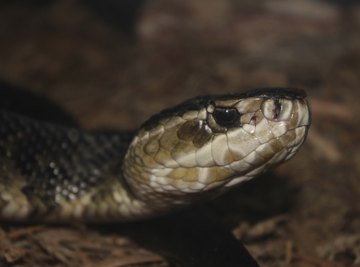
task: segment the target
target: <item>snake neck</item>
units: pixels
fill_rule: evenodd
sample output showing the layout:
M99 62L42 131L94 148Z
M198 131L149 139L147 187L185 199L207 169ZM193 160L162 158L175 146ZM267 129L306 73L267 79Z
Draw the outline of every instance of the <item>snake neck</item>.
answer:
M123 160L130 142L133 136L132 132L124 133L113 131L100 131L92 132L60 126L31 119L5 111L0 111L0 219L11 220L25 220L30 218L34 221L38 220L53 221L67 221L71 219L93 221L103 221L112 218L119 219L131 217L134 210L139 212L141 203L135 199L124 180L122 169Z

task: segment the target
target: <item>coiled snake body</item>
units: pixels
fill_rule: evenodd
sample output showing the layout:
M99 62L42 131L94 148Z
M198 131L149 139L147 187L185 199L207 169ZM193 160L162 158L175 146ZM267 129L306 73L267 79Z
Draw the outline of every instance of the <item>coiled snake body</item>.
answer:
M151 118L133 133L111 133L83 131L37 121L4 111L0 111L0 220L26 221L66 222L75 220L88 222L109 221L124 221L135 220L159 215L193 203L201 202L219 195L236 185L253 177L293 156L305 139L310 122L310 113L305 94L301 89L259 89L247 93L221 96L209 96L193 98L173 108L165 110Z

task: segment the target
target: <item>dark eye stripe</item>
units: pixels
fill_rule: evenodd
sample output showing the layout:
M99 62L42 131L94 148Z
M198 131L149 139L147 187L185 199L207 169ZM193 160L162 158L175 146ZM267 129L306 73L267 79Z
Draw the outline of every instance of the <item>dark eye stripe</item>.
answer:
M228 108L216 107L213 113L213 116L217 124L222 127L226 127L228 128L236 126L239 124L240 114L235 108Z

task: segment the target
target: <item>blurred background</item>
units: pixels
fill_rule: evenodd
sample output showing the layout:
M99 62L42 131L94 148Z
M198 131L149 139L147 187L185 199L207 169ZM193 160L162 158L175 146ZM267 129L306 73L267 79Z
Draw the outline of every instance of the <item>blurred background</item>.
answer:
M46 0L1 0L0 8L0 104L28 114L38 108L43 117L48 111L45 104L30 100L34 98L46 99L56 104L75 123L87 128L134 129L152 114L196 95L239 92L258 87L298 87L306 89L312 104L313 122L307 142L296 157L270 174L250 182L207 206L208 211L232 232L236 238L243 240L246 246L262 266L360 266L360 57L360 3L355 0L255 0L120 0ZM171 266L165 259L119 235L101 235L94 229L38 226L14 227L4 226L0 234L0 265L5 266L158 266Z

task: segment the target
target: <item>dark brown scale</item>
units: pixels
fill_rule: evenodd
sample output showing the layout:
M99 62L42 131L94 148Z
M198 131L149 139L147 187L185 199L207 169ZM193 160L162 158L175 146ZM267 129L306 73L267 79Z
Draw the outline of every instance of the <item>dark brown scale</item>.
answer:
M13 114L1 111L0 116L0 169L4 169L6 162L4 158L8 158L7 162L13 162L13 173L18 173L25 181L25 186L21 189L30 201L35 196L47 205L56 206L56 194L69 200L88 191L109 177L118 176L121 180L122 161L131 138L132 134L122 134L115 132L107 133L82 132L77 130L35 121ZM0 175L0 181L5 178Z
M199 148L201 147L209 141L210 141L213 135L213 134L209 127L206 126L206 124L203 124L201 128L196 134L193 139L193 143L195 147Z
M201 125L199 121L194 120L192 121L188 121L183 124L177 132L177 134L178 138L185 141L189 141L193 139L196 134L201 130Z

